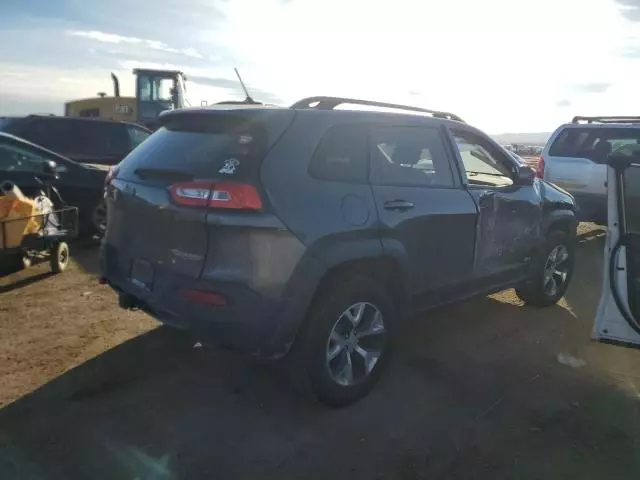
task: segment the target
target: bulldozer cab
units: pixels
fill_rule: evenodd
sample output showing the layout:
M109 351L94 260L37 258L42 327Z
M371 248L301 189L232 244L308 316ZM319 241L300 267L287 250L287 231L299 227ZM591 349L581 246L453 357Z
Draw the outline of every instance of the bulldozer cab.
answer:
M137 117L138 122L154 129L157 125L157 117L163 111L185 107L185 75L180 71L136 69L133 72L136 77L136 95Z

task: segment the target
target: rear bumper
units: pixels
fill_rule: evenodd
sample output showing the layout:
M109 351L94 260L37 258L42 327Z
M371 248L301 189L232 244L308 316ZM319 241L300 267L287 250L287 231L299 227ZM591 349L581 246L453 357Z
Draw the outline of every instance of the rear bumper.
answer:
M579 220L585 222L606 222L607 216L607 194L589 194L570 192L576 202L577 211L576 213Z
M120 270L114 266L115 254L109 255L109 249L102 243L100 257L102 278L118 293L121 307L128 309L140 309L162 323L193 332L198 339L202 341L264 357L280 357L287 353L303 320L315 290L314 283L309 279L321 274L314 261L310 269L304 265L309 262L302 262L296 270L307 278L307 282L300 282L297 273L289 282L283 294L275 299L262 294L243 284L231 282L200 280L185 276L163 269L156 269L152 290L141 287L122 275ZM204 305L184 297L183 292L190 289L215 293L226 298L226 306Z

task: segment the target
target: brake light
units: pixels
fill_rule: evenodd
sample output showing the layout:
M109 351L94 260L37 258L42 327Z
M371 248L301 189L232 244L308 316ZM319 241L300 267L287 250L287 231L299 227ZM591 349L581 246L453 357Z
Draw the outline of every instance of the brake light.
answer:
M191 182L182 182L172 185L170 188L171 196L176 203L183 206L196 207L206 207L243 210L262 210L262 200L256 188L251 185L235 183Z
M545 165L544 157L540 156L537 163L536 167L535 168L537 178L544 179Z

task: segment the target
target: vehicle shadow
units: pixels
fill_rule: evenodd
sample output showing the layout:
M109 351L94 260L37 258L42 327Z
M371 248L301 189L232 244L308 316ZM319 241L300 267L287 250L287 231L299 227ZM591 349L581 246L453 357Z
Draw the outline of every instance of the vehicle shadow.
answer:
M0 478L52 479L297 478L461 478L604 478L612 474L620 478L636 478L640 472L638 439L640 412L637 399L588 368L574 368L559 361L559 353L577 355L587 342L594 306L577 307L581 291L598 277L585 278L594 261L588 241L578 248L579 266L572 288L576 296L563 305L541 310L522 306L510 291L435 311L402 328L394 362L380 385L360 404L337 411L314 404L293 393L277 366L208 347L195 347L188 335L162 327L120 345L75 368L0 411ZM626 359L640 368L638 355Z
M7 293L17 289L23 288L29 285L33 284L50 277L54 274L50 272L40 272L31 276L25 277L15 281L9 282L0 286L0 294ZM8 277L13 274L19 272L16 270L7 273L0 278L4 277Z
M27 286L36 283L49 277L52 275L48 265L48 258L42 258L38 260L33 260L33 265L25 269L20 265L18 261L7 258L0 258L0 293L7 293ZM92 239L83 239L81 240L76 240L70 243L71 260L85 272L95 276L99 275L99 266L97 253L100 242Z
M96 276L100 274L100 270L98 254L100 243L100 239L91 239L79 239L74 242L72 246L72 256L74 263L86 273Z

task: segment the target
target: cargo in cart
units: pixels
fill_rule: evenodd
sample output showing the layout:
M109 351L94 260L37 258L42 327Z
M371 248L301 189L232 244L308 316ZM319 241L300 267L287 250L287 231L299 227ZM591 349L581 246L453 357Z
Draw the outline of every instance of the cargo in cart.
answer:
M17 186L10 182L2 182L0 186L0 265L5 269L13 270L30 266L34 262L49 261L53 273L63 272L69 263L70 255L68 241L78 236L78 207L65 206L58 194L58 206L51 199L52 187L43 184L43 190L39 196L33 199L25 197Z

